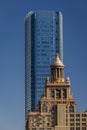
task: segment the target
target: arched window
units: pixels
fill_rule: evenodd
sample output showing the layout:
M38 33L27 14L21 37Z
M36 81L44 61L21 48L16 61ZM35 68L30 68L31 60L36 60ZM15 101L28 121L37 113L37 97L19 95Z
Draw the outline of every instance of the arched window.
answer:
M69 110L70 112L74 112L74 106L70 105Z
M47 112L47 107L48 106L44 105L42 107L42 112Z

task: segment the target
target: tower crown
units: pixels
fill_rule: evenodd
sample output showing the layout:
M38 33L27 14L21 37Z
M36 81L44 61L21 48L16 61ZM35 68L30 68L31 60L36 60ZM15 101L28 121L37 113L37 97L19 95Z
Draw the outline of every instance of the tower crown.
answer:
M59 57L58 53L57 52L56 57L52 64L50 65L53 66L64 66L62 62Z
M51 65L51 82L64 82L64 65L60 59L58 54L57 52L56 57L52 64Z

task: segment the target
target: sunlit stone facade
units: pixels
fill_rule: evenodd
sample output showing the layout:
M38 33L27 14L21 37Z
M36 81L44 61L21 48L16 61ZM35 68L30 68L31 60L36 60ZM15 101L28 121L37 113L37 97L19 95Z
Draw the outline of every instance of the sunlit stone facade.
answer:
M68 76L65 81L64 76L64 66L60 59L59 58L57 53L55 60L51 65L51 78L47 77L45 87L45 92L44 96L40 99L39 106L39 110L34 112L28 112L28 118L26 126L26 130L87 130L87 111L83 112L76 112L76 99L71 95L70 88L70 80Z

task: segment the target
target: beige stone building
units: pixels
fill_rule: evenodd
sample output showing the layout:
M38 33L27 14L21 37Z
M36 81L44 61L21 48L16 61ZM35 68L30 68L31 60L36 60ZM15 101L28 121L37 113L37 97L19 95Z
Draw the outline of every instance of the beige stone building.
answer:
M83 112L76 112L76 99L71 95L70 88L70 80L68 76L65 81L64 78L64 66L60 59L59 58L57 53L55 60L54 61L51 65L51 77L46 79L45 90L45 92L44 97L42 97L39 103L39 110L34 112L28 112L28 119L26 125L26 130L87 130L87 111Z

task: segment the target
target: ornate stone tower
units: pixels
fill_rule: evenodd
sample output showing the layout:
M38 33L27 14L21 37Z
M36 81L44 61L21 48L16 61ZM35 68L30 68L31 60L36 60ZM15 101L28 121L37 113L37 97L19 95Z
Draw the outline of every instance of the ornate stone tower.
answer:
M51 65L51 78L47 77L45 87L45 92L44 97L41 98L39 104L39 110L35 112L29 112L28 115L28 120L26 126L26 130L62 130L87 130L86 125L87 127L87 112L76 112L76 101L72 96L70 92L70 81L69 76L65 81L64 78L64 65L59 58L58 54L57 54L55 59L53 63Z

